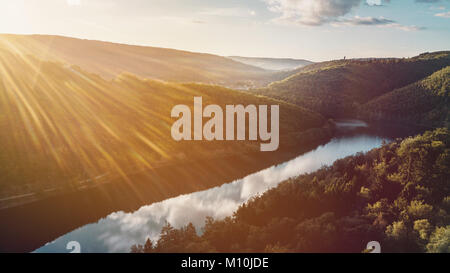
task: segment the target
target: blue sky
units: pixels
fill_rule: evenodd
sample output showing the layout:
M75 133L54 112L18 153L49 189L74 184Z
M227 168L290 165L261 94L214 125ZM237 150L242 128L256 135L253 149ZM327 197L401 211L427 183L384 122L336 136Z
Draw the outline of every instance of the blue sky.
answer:
M407 57L416 55L422 52L450 49L450 0L444 0L233 0L54 0L0 0L0 33L52 34L133 44L157 46L226 55L302 58L317 61L349 57Z

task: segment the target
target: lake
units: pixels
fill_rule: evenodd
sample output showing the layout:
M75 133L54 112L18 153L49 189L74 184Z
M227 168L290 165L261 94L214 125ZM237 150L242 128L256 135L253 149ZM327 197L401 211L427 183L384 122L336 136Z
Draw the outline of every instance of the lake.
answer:
M254 196L260 194L277 185L286 179L317 170L323 166L332 164L336 160L360 152L365 152L382 145L383 141L390 141L394 136L384 135L375 130L371 130L365 122L354 120L337 121L340 134L327 143L284 163L253 173L241 179L206 190L183 195L141 207L132 213L127 213L119 211L113 213L95 223L83 226L50 242L34 251L38 253L51 252L70 252L66 248L67 243L71 241L80 242L81 252L129 252L132 244L143 244L148 237L154 241L158 239L161 228L168 222L177 228L192 222L200 233L206 217L210 216L219 219L229 216L242 204Z

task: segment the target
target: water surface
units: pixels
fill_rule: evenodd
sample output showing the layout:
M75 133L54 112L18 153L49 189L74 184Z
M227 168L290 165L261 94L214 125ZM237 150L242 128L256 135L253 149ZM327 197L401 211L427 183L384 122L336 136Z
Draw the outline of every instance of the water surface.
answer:
M251 197L264 192L291 177L314 171L325 165L330 165L336 160L360 152L365 152L382 145L383 140L388 141L386 137L354 132L352 135L342 136L333 139L326 144L318 147L314 150L299 156L291 160L249 175L243 178L221 186L202 191L180 196L142 207L131 213L126 213L121 211L113 213L93 224L86 225L62 236L36 250L35 252L68 252L65 247L69 241L76 241L80 243L82 252L129 252L130 246L137 243L142 244L148 237L154 240L158 239L161 228L167 222L177 228L192 222L200 232L207 216L211 216L217 219L221 219L232 214L237 208ZM356 121L343 121L339 126L350 131L360 127L368 127L364 122Z

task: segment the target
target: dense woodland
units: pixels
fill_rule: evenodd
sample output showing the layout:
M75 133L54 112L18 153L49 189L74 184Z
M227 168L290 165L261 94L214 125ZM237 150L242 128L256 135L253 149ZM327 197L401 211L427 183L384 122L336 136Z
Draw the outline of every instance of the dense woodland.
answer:
M0 140L0 198L26 193L41 192L48 189L76 188L80 181L105 175L126 179L129 173L144 170L188 160L193 161L256 152L260 151L260 141L174 141L171 137L170 128L177 118L171 118L171 109L178 104L188 105L193 113L193 96L203 96L203 105L218 104L225 110L225 105L280 105L280 151L289 150L291 146L300 143L308 144L321 139L325 140L331 136L327 131L321 129L327 121L321 115L288 103L261 96L217 86L192 83L179 84L143 79L128 73L122 74L112 81L106 80L95 74L88 73L78 67L68 66L58 62L43 61L30 55L20 54L7 47L0 47Z
M360 116L366 119L390 121L399 122L409 124L416 124L428 127L434 127L445 126L450 129L450 66L447 66L422 80L402 88L394 90L373 100L362 106L359 112Z
M207 219L200 236L192 224L177 229L168 224L162 230L158 242L147 241L142 245L133 245L131 252L329 252L363 252L368 241L380 241L383 252L450 252L450 186L448 182L450 161L450 131L446 128L440 128L417 136L395 141L365 154L360 153L337 161L331 166L286 181L261 195L250 200L236 211L233 216L221 220Z
M358 109L363 108L363 105L376 98L397 89L424 79L437 71L450 65L450 52L444 50L443 52L425 53L415 57L406 59L370 59L340 60L313 64L299 69L297 73L281 81L272 83L266 88L252 90L257 93L288 101L320 113L327 117L333 118L342 117L355 117L358 113Z

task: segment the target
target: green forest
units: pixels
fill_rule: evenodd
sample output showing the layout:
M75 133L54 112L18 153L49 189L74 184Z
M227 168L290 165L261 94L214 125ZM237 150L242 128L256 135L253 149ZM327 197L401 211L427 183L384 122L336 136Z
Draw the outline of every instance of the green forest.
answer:
M259 143L255 141L238 141L234 142L214 141L176 142L170 136L170 128L175 119L170 117L172 107L179 104L193 106L193 96L203 96L203 104L234 105L280 105L280 151L288 151L300 142L306 145L322 140L327 140L332 134L325 128L327 120L319 114L292 104L270 98L219 86L195 83L173 83L139 78L135 74L124 73L110 81L75 66L68 66L60 62L44 61L33 56L16 54L7 48L2 48L0 44L0 137L0 198L55 189L65 191L77 188L80 181L108 174L109 178L126 179L127 174L177 163L229 156L239 156L259 151ZM34 81L28 80L31 74Z
M425 53L412 58L394 59L367 59L339 60L319 63L306 66L297 70L295 74L281 81L272 83L266 88L250 90L253 92L291 102L319 113L329 118L350 117L355 117L365 109L366 104L377 98L394 90L417 82L450 65L450 51ZM405 113L411 109L404 108L414 103L416 96L405 96L401 98L407 101L401 103L393 97L386 97L383 103L388 102L392 104L398 103L397 108ZM416 104L415 111L421 112L428 111L434 106L435 100L431 100L424 106ZM439 73L427 80L428 84L425 90L429 90L435 84L445 84L439 81L431 84L440 74ZM439 96L446 97L445 92ZM445 108L448 112L448 102ZM390 117L390 112L385 115ZM415 85L421 85L420 82ZM381 111L386 109L378 109Z
M450 129L450 66L447 66L422 80L402 88L396 89L388 93L377 98L362 106L359 112L359 116L366 119L400 122L406 124L416 124L429 127L434 127L445 126Z
M159 240L155 242L148 240L141 245L133 245L130 252L331 252L364 252L366 242L376 240L380 242L383 252L450 252L450 187L448 183L450 159L450 131L446 128L440 128L414 137L409 137L403 140L398 139L366 153L361 153L336 161L332 166L324 167L315 172L287 180L276 187L250 200L239 208L232 216L219 221L208 217L199 236L192 224L177 229L168 224L162 229Z

